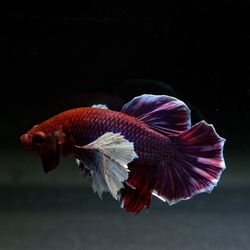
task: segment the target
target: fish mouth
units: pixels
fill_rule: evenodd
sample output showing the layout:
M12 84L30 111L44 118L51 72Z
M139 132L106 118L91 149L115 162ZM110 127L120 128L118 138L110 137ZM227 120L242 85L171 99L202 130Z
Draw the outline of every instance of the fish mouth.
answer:
M21 141L23 145L28 146L29 144L29 140L30 142L29 137L29 135L27 134L23 134L20 138Z

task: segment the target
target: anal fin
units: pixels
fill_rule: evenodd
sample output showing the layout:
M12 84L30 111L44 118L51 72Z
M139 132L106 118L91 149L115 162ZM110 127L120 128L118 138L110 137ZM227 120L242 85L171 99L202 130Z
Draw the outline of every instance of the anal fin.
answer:
M121 207L124 209L128 212L135 213L139 213L142 209L151 207L150 206L151 200L152 195L150 191L147 191L143 193L142 190L138 189L135 189L131 187L127 184L125 184L124 187L124 189L122 189L122 202Z
M142 209L150 207L152 192L154 185L153 166L138 163L137 160L129 164L129 171L130 169L129 177L121 193L121 197L122 207L128 212L137 213L141 211Z

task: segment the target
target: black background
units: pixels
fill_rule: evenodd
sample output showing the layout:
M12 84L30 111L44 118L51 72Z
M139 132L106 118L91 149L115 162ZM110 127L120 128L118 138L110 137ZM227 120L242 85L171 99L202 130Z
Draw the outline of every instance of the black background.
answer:
M70 95L83 95L87 92L104 93L118 97L123 97L124 102L136 95L145 92L168 94L164 89L157 90L153 87L133 87L133 83L142 79L148 82L160 81L172 87L179 98L197 107L205 119L215 125L223 136L229 139L228 143L243 148L247 147L249 135L248 131L250 98L249 73L249 45L248 8L244 5L204 6L194 3L186 5L170 5L163 8L155 8L148 6L137 8L115 7L111 8L100 6L78 9L71 11L45 13L29 12L15 9L7 10L8 14L4 21L4 29L2 33L1 62L3 71L1 89L2 96L1 101L3 120L7 112L7 118L18 123L22 120L31 120L39 123L43 117L48 119L50 106L56 106L58 98L64 105L63 109L67 109L72 101L67 99ZM13 132L16 136L22 133L21 129L28 129L32 122L19 125L18 133ZM37 114L41 111L46 114L40 118ZM133 81L131 85L124 84Z

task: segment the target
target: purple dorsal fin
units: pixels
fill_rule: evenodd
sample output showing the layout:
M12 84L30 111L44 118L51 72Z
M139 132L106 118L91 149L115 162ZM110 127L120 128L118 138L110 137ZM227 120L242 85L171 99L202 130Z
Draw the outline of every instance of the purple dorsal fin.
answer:
M146 94L136 97L122 107L121 113L122 112L135 117L146 123L149 127L165 135L177 135L190 128L191 125L190 112L189 108L187 107L185 103L173 97L168 96L164 95L157 95Z

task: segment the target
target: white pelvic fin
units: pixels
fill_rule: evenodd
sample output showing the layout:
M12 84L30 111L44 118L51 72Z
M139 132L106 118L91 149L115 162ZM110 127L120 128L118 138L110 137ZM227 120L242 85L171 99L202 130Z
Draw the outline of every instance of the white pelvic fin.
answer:
M95 104L90 107L96 108L107 109L109 108L105 105L103 104L102 104Z
M116 133L108 132L101 136L91 143L85 146L78 148L83 148L93 155L90 160L82 158L81 160L84 164L90 171L92 178L92 186L94 191L98 193L101 198L102 192L109 191L115 199L118 199L118 193L121 188L123 188L123 182L128 179L128 172L129 172L127 164L131 162L134 159L138 157L134 150L134 144L125 139L120 133Z
M76 163L78 166L79 167L81 162L80 161L80 160L76 158L75 161L76 159Z

